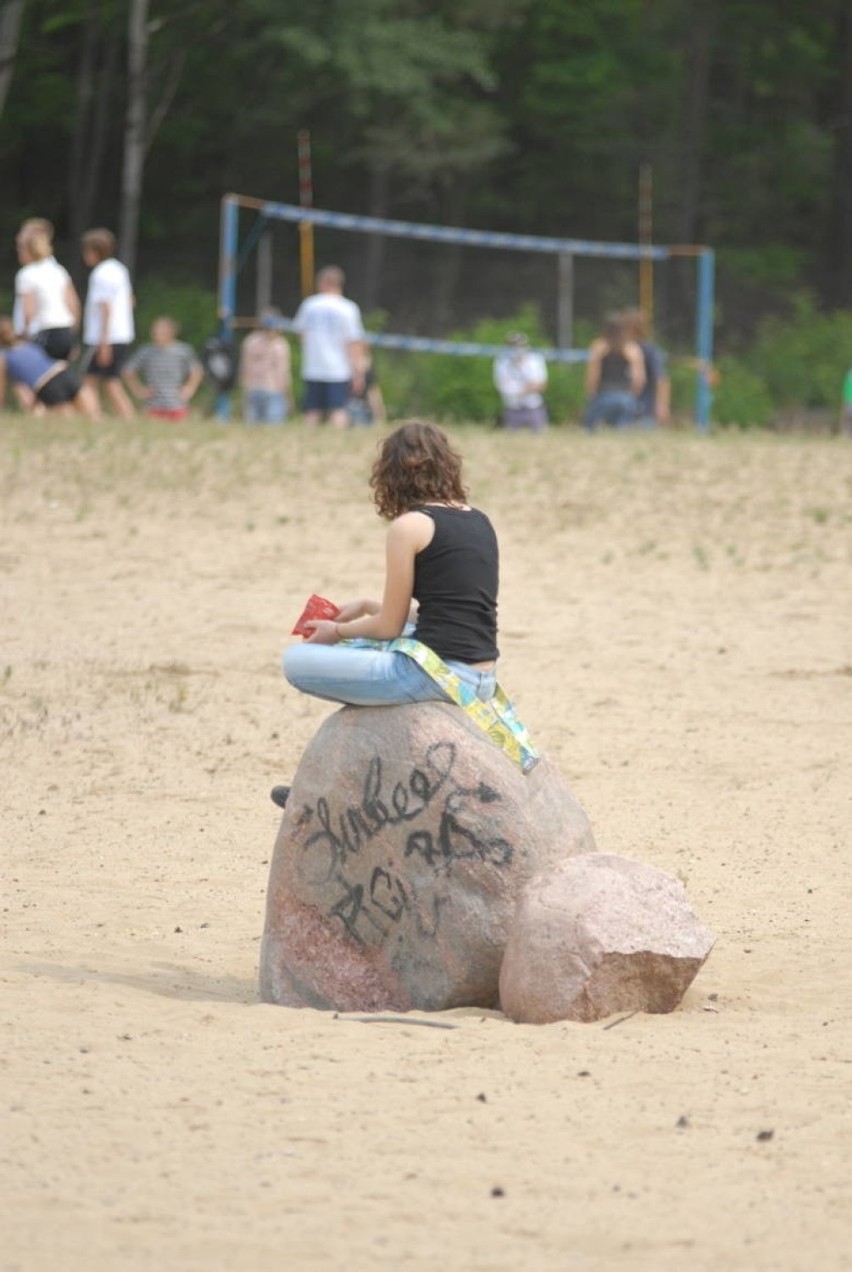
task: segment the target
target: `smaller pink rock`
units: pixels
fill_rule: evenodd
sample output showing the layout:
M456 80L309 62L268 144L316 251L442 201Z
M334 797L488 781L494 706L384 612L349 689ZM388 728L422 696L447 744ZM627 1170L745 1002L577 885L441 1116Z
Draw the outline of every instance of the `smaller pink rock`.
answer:
M715 936L699 922L688 903L683 885L675 878L650 866L609 853L570 857L531 879L524 888L510 932L500 971L500 1005L507 1016L520 1023L546 1023L559 1020L594 1021L620 1011L669 1012L676 1007L713 947Z

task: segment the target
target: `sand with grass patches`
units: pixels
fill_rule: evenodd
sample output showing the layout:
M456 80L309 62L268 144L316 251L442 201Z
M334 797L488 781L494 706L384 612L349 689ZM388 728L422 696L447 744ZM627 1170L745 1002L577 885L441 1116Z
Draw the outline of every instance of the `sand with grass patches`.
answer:
M381 587L383 529L371 509L366 481L376 436L258 430L38 423L0 420L0 731L3 762L1 1272L398 1269L420 1272L812 1270L850 1267L852 1144L849 924L852 720L852 448L847 441L765 437L587 436L555 430L542 439L458 429L476 501L493 515L502 543L502 678L538 741L559 763L591 817L601 848L639 858L682 877L699 916L719 934L716 949L677 1013L594 1026L515 1027L493 1012L461 1011L437 1017L453 1029L352 1022L258 1003L256 973L269 856L279 821L267 788L286 779L329 707L289 692L277 665L285 634L309 591L344 599Z

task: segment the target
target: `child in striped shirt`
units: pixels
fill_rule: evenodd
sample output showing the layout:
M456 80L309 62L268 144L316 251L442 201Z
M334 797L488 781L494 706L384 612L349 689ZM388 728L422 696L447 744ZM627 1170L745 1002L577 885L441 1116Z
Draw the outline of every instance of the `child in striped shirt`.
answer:
M172 317L162 316L154 320L151 329L151 342L137 350L126 366L122 374L133 395L143 403L147 414L152 417L176 421L185 419L188 413L188 405L203 380L203 368L189 345L178 340L179 326Z

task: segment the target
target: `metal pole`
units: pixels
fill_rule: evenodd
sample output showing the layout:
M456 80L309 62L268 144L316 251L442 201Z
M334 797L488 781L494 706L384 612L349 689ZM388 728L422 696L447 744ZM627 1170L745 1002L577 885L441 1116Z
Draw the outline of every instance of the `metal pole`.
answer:
M265 230L261 236L258 243L256 269L256 311L257 315L272 305L272 236L269 230Z
M561 349L573 349L573 318L574 262L573 253L563 252L558 255L557 343Z
M654 291L653 258L646 252L652 247L653 235L653 172L650 164L642 163L639 170L638 207L638 233L640 248L644 249L639 262L639 282L640 308L645 316L649 330L652 328L654 312Z
M221 342L229 346L233 344L233 322L236 306L237 260L239 204L233 196L225 195L221 201L218 307ZM226 392L220 392L217 397L215 412L218 418L226 420L230 418L230 395Z
M698 296L696 322L696 350L698 365L696 384L696 424L699 430L706 433L709 429L712 403L712 389L711 382L713 351L715 253L710 249L704 249L697 257L698 285Z
M303 299L313 293L315 275L313 224L308 221L300 221L299 227L301 289ZM312 208L313 202L312 169L310 135L309 130L300 130L297 137L298 149L299 181L300 207L305 208Z
M220 229L220 248L218 302L218 314L220 321L220 337L227 342L231 337L233 319L235 315L237 258L237 238L239 207L233 196L225 195L221 202Z

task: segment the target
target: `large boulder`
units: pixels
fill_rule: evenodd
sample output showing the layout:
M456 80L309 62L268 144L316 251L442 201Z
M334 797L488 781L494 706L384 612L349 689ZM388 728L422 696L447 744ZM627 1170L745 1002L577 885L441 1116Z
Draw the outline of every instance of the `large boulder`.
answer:
M294 778L271 864L260 972L261 997L267 1002L341 1010L443 1009L464 1005L497 1006L500 963L521 890L532 876L571 855L596 850L589 821L555 766L543 757L526 776L458 707L437 703L374 708L346 707L327 718L307 748Z
M679 880L651 866L608 853L561 862L526 885L508 940L500 975L501 1010L518 1023L545 1023L559 1020L594 1021L620 1011L669 1012L676 1007L713 947L715 937L696 919Z

